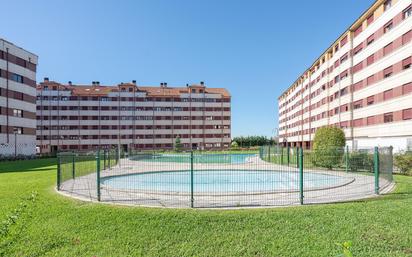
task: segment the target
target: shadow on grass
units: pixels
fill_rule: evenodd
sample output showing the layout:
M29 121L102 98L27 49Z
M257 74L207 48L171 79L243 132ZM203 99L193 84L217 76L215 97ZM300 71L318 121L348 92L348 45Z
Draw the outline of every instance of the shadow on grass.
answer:
M51 166L56 164L56 159L54 158L49 158L45 159L24 160L14 161L8 161L0 162L0 173L21 172L45 171L51 169L45 167Z

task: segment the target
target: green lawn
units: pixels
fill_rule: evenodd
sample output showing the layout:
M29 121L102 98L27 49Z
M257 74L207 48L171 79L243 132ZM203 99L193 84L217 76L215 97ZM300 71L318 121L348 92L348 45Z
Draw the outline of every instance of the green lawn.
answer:
M335 244L351 240L353 256L412 256L412 177L396 176L397 186L396 192L376 199L351 203L333 204L287 208L236 210L182 210L111 206L112 205L86 203L70 199L55 193L54 189L56 178L54 160L40 160L0 163L0 256L194 256L336 256L343 251ZM38 194L30 198L32 191Z

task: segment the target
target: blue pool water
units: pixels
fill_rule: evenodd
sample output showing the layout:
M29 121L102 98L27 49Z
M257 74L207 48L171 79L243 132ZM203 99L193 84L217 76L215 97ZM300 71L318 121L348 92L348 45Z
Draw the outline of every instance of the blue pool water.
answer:
M229 170L200 170L194 172L194 192L227 193L245 192L249 193L260 192L299 190L299 174L295 172L267 171ZM109 187L118 189L135 190L165 192L171 192L186 193L190 192L190 171L165 171L163 172L158 172L134 174L102 178L102 184ZM324 188L338 186L351 181L347 178L327 174L313 173L304 173L304 186L305 190Z
M256 154L203 154L205 153L199 154L194 153L193 157L194 159L194 163L214 163L237 164L241 164L247 162L248 158L256 156ZM171 162L186 163L190 163L190 154L184 153L179 154L146 154L131 156L130 159L135 160L141 161L162 162Z

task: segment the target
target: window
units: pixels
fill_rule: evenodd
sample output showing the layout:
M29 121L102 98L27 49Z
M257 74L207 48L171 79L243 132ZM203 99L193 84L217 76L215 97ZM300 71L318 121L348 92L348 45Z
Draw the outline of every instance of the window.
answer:
M393 22L391 21L387 23L384 27L384 33L386 33L392 30L393 26Z
M361 89L363 84L363 81L360 81L358 82L354 84L353 84L352 88L353 86L353 91L357 91Z
M367 99L367 104L368 106L374 104L374 96L369 96Z
M13 116L16 117L23 117L23 111L18 109L13 109Z
M23 83L23 77L20 75L13 73L12 72L11 80L21 83Z
M371 125L375 124L375 116L371 116L367 117L367 125Z
M361 118L359 119L357 119L353 120L353 127L361 127L363 124L363 119Z
M402 116L403 120L407 120L412 119L412 108L408 108L410 109L404 109L402 112Z
M352 68L352 72L355 73L359 71L363 68L363 62L361 62L357 64Z
M405 84L402 86L402 93L403 95L407 94L412 93L412 82Z
M339 82L339 76L337 76L334 78L334 82L337 83Z
M403 69L409 69L411 67L412 57L409 57L407 58L402 61L402 65Z
M341 64L347 60L348 59L348 55L346 53L342 58L341 56L340 62Z
M367 19L367 25L370 25L374 20L374 13L372 13Z
M406 9L403 13L403 17L404 19L408 18L412 16L412 7L410 7Z
M369 45L373 43L374 41L374 34L373 34L367 38L367 45Z
M393 122L393 113L391 112L389 113L385 113L384 116L384 123L388 123Z
M412 36L412 30L411 30L406 33L402 35L402 44L404 45L408 43L410 40L411 42Z
M368 77L367 80L367 85L370 85L374 83L375 79L374 80L374 75L372 75Z
M392 42L390 43L384 47L383 51L383 55L385 56L392 52L393 48L393 44Z
M354 55L358 54L363 48L363 46L361 42L359 45L354 48Z
M362 100L357 100L359 101L354 102L354 109L358 109L362 108Z
M390 77L393 73L393 67L391 66L385 69L384 69L383 73L385 79L386 78Z
M392 1L390 0L388 0L384 2L384 11L386 11L391 7L392 3Z
M340 80L342 80L348 77L348 73L349 72L345 71L341 73L340 76Z
M13 133L16 134L23 134L23 128L21 127L14 127L13 129Z
M362 25L361 25L355 29L354 33L354 37L358 36L362 31Z
M335 50L335 54L339 49L339 45L338 44L334 46L336 47L334 48Z
M384 100L388 100L392 98L393 98L393 89L389 89L391 90L384 91Z
M367 58L367 66L368 66L374 63L374 54L373 54L368 57Z
M341 41L340 43L341 47L345 45L347 42L348 38L346 35Z

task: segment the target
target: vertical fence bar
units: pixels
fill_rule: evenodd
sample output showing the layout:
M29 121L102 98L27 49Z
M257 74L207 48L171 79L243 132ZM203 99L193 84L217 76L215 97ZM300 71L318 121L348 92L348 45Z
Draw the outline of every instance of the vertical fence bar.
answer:
M57 153L57 188L58 192L60 190L61 180L61 159L60 154Z
M290 147L288 144L287 149L287 164L289 167L290 163Z
M378 147L375 147L374 150L374 169L375 187L375 194L379 194L379 151Z
M97 181L96 179L97 187L97 201L99 201L101 200L100 183L100 152L98 149L96 157L96 169Z
M103 151L103 162L104 166L103 164L103 168L105 171L107 167L106 166L106 155L107 151L105 148Z
M191 208L194 208L194 182L193 165L193 151L191 151L190 158L190 166L191 164L190 173L190 188L191 200L190 198L191 204Z
M349 149L348 144L345 149L346 153L345 154L345 171L348 172L349 158Z
M268 147L268 161L270 162L271 161L270 154L270 144Z
M280 156L280 165L283 165L283 147L281 147L280 151L281 149Z
M299 165L299 149L300 148L296 147L296 153L295 151L296 155L295 153L296 157L296 168L297 168L301 167Z
M72 155L72 178L75 179L75 153L73 150Z
M112 151L108 151L108 167L110 170L111 166L111 155Z
M300 148L299 157L299 185L300 199L300 203L302 206L304 202L303 199L304 198L303 191L304 188L303 187L304 183L303 178L304 180L303 173L303 148Z

